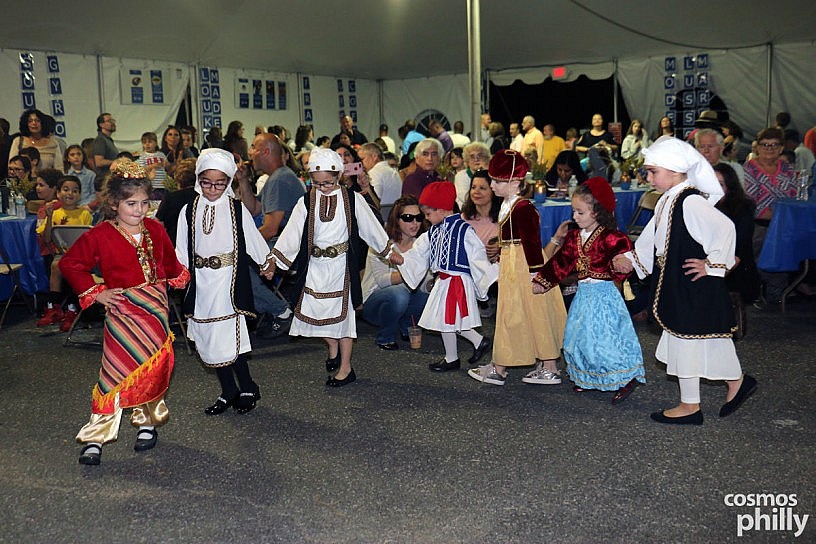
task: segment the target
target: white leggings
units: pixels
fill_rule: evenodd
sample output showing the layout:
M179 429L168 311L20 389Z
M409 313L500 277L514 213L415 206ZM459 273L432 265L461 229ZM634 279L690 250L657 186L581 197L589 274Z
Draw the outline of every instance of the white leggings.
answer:
M445 351L445 358L446 362L452 362L458 359L458 353L456 333L450 332L442 332L441 334ZM479 346L484 336L472 329L459 332L461 336L471 342L475 348Z
M700 377L693 377L691 378L678 378L680 390L680 398L681 402L689 404L700 404Z

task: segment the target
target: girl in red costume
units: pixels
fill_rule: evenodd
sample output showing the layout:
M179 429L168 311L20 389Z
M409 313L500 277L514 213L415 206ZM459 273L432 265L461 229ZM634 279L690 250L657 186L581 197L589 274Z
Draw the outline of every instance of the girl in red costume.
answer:
M626 398L639 382L646 382L641 348L622 296L615 283L624 281L629 274L616 272L612 266L613 258L631 250L631 243L628 237L618 230L614 214L615 196L609 184L604 178L594 177L578 187L572 198L573 217L579 228L568 232L561 240L554 240L561 248L534 278L535 289L540 292L553 288L564 278L574 271L578 273L578 290L570 307L564 337L564 353L569 374L577 393L591 388L603 391L616 391L611 403L616 404Z
M146 217L151 186L144 170L133 162L125 161L113 166L106 186L103 211L105 220L78 239L60 262L60 271L79 295L81 307L86 308L96 301L106 308L102 363L99 379L93 390L91 419L79 432L77 440L84 444L79 459L80 464L95 465L100 464L102 444L117 440L123 408L132 408L131 425L138 427L135 451L144 451L155 447L158 435L155 428L167 422L169 414L164 398L174 365L173 336L169 329L167 287L181 288L189 281L189 271L177 261L174 248L161 224ZM96 268L105 282L97 284L91 271Z

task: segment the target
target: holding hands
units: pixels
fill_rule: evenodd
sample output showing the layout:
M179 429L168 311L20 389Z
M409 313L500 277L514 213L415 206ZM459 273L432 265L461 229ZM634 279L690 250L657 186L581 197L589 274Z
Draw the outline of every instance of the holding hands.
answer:
M634 268L630 260L623 255L624 254L620 254L615 256L612 260L612 265L615 271L619 273L626 274L633 272Z
M275 274L276 266L274 258L273 259L270 255L260 269L260 274L265 278L271 280Z
M392 250L392 251L389 257L389 261L393 264L398 266L404 264L404 257L395 250Z

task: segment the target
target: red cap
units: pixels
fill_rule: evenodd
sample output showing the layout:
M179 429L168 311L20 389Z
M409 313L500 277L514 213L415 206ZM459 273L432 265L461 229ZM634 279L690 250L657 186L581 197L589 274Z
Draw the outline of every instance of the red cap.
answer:
M611 213L614 213L616 202L612 188L606 179L599 177L594 177L585 181L585 185L589 188L594 198L607 210Z
M528 166L526 161L522 155L516 151L508 149L504 149L497 152L491 159L488 167L488 171L491 178L502 181L523 181L528 171Z
M429 184L424 188L419 198L420 205L442 210L453 210L456 197L456 190L454 184L447 181L437 181Z

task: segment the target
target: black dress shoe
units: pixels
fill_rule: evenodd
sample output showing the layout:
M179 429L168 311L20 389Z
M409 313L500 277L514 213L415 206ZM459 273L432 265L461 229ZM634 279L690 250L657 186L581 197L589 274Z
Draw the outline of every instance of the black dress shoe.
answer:
M492 346L492 340L484 336L478 347L475 348L472 356L468 360L469 365L475 365L484 355Z
M141 429L137 431L137 439L133 449L138 452L150 450L156 446L158 435L157 431L154 429Z
M743 378L743 381L737 393L733 399L722 406L719 413L719 417L726 417L738 409L757 389L757 380L751 376L746 374Z
M254 409L256 405L256 401L260 396L259 391L258 393L252 392L241 392L235 404L235 409L238 414L244 414Z
M460 360L458 359L448 362L443 358L441 360L435 363L429 364L429 370L437 372L445 372L460 369Z
M625 385L618 390L613 397L611 403L615 405L625 400L634 390L638 386L638 381L634 378Z
M95 444L87 444L82 448L78 462L84 465L99 465L101 462L101 448Z
M327 380L326 385L330 387L341 387L349 384L356 381L356 375L353 369L346 377L342 379L338 379L334 377L329 377Z
M341 364L340 359L340 354L338 350L338 354L333 358L327 358L325 364L327 372L331 373L339 369Z
M234 397L228 400L227 400L222 397L218 397L213 405L205 408L204 413L207 415L218 415L226 411L230 407L234 405L236 398Z
M650 415L651 419L657 422L666 424L687 425L702 425L704 420L703 415L701 410L685 416L675 417L669 417L665 415L664 411L655 412Z
M378 346L381 350L390 351L398 350L399 348L398 344L395 342L389 342L387 343L377 343Z

